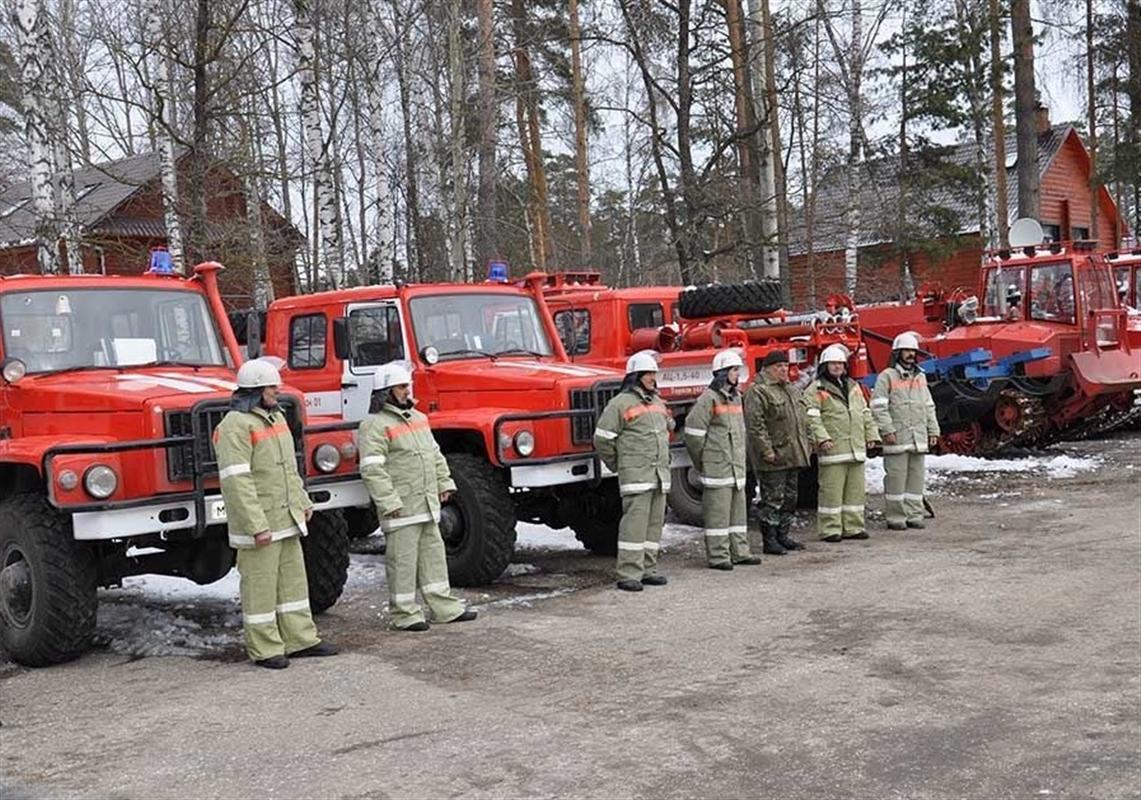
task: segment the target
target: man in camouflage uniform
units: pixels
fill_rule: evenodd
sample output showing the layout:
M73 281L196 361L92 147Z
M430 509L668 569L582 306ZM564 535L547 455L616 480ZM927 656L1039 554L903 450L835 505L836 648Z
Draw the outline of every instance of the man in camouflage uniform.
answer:
M746 438L741 397L738 386L744 363L737 351L725 350L717 354L713 361L713 380L688 413L684 430L686 447L701 481L705 547L709 568L732 571L734 564L757 565L762 559L750 554L747 531L746 470Z
M625 591L641 591L644 585L658 586L667 584L667 578L658 572L657 566L667 495L670 488L669 432L675 425L657 391L657 363L652 351L641 351L628 358L627 372L622 391L608 403L598 421L594 436L595 447L604 465L618 476L618 488L622 497L623 513L620 523L617 562L617 587Z
M299 537L306 535L313 506L298 472L292 435L276 398L282 380L277 369L266 361L255 359L241 366L237 374L237 386L229 412L213 432L221 489L227 515L230 546L236 549L247 654L256 665L272 669L288 668L289 657L332 656L337 649L319 640L309 606L307 576Z
M790 550L802 549L803 545L788 537L797 504L799 470L809 466L810 458L805 411L801 391L789 382L789 364L786 351L775 350L769 353L762 362L762 372L745 395L744 402L748 439L749 460L757 479L760 497L763 553L781 556Z
M411 374L402 364L392 363L378 371L369 415L361 424L359 432L361 474L376 509L386 540L385 558L392 626L403 631L426 631L430 627L415 597L418 588L437 622L445 623L475 620L477 611L465 608L451 592L444 546L438 525L441 505L456 491L447 463L431 432L427 417L415 409L411 394Z
M897 336L893 342L892 365L878 375L872 397L871 410L883 441L885 476L885 514L889 530L924 529L925 454L936 445L940 433L934 401L928 388L925 376L917 363L918 337L914 333L906 332Z

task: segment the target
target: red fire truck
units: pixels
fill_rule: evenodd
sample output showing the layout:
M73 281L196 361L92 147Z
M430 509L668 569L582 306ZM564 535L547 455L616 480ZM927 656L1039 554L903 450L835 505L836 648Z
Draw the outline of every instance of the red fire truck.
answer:
M443 507L441 522L452 580L458 585L477 585L495 580L509 563L516 541L516 520L539 522L557 529L569 526L586 547L597 553L615 553L621 505L615 479L605 474L592 446L596 415L621 386L621 371L573 363L568 359L546 305L538 278L514 286L504 278L481 284L434 284L362 287L278 300L269 308L266 325L266 350L284 360L285 380L304 391L308 411L330 421L317 429L353 430L367 413L376 370L387 362L404 361L414 370L413 393L419 408L428 415L457 485L455 500ZM376 526L375 515L367 508L349 516L355 534L369 534Z
M676 417L679 431L692 403L711 382L713 358L720 348L737 347L746 363L746 385L759 371L764 357L776 348L788 352L791 364L790 376L793 381L808 381L820 352L830 344L843 344L850 350L852 375L858 379L867 374L858 319L843 304L817 313L793 315L782 310L779 283L762 281L739 284L721 284L685 289L675 286L614 288L603 285L599 272L561 272L542 277L542 285L563 345L574 362L622 369L628 356L643 349L656 350L660 368L657 385ZM701 486L681 442L672 449L673 478L669 501L676 516L685 523L701 525ZM815 493L805 490L806 501Z
M182 576L202 584L218 580L231 569L235 558L225 536L226 511L219 490L211 433L228 409L235 370L243 358L227 322L215 276L222 266L205 262L187 279L154 272L134 277L93 275L0 277L0 645L13 659L28 665L48 665L76 657L89 647L95 626L98 586L118 585L125 576L148 573ZM353 456L351 438L343 433L305 435L306 413L301 396L286 386L281 399L310 478L307 485L317 508L304 541L312 610L320 612L337 602L349 567L345 519L336 508L359 504L364 491L344 456Z

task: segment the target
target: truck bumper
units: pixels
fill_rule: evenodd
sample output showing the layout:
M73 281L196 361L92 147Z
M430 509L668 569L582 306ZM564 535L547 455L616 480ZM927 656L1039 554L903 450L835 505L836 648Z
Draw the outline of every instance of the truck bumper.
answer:
M591 481L596 478L603 479L615 477L614 473L592 456L545 463L509 467L510 485L515 488L539 488ZM687 452L684 448L671 448L670 457L671 469L689 468L692 464Z
M166 502L159 500L153 503L121 508L77 512L72 515L74 536L78 540L90 541L127 538L151 534L196 529L198 520L194 500L182 498ZM359 480L350 480L307 487L315 509L320 511L348 507L367 506L370 501L363 482ZM224 502L220 494L210 494L205 497L205 526L224 525L227 520Z

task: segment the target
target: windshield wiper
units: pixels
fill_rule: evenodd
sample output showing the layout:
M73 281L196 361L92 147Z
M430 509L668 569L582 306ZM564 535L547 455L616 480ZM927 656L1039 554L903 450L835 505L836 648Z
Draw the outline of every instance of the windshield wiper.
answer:
M440 359L442 360L450 356L468 354L486 357L494 361L497 359L498 355L483 350L465 349L459 349L457 350L451 350L440 353Z
M92 370L113 370L122 371L124 367L112 365L76 365L76 366L40 371L29 373L31 377L49 377L54 375Z
M544 357L544 354L535 351L522 348L512 348L507 350L497 351L496 355L499 356L519 354L533 356L531 357L540 358Z
M144 368L151 367L172 366L192 368L196 370L202 369L205 365L198 363L176 360L157 360L155 361L130 365L131 367Z

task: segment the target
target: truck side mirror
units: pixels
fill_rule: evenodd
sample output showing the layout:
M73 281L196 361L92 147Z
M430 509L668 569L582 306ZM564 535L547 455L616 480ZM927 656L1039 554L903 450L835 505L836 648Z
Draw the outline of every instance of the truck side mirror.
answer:
M333 320L333 339L335 356L342 360L349 360L351 356L350 338L347 318L338 318Z
M262 353L261 313L256 310L251 310L247 315L246 334L246 342L247 358L252 360L260 357Z

